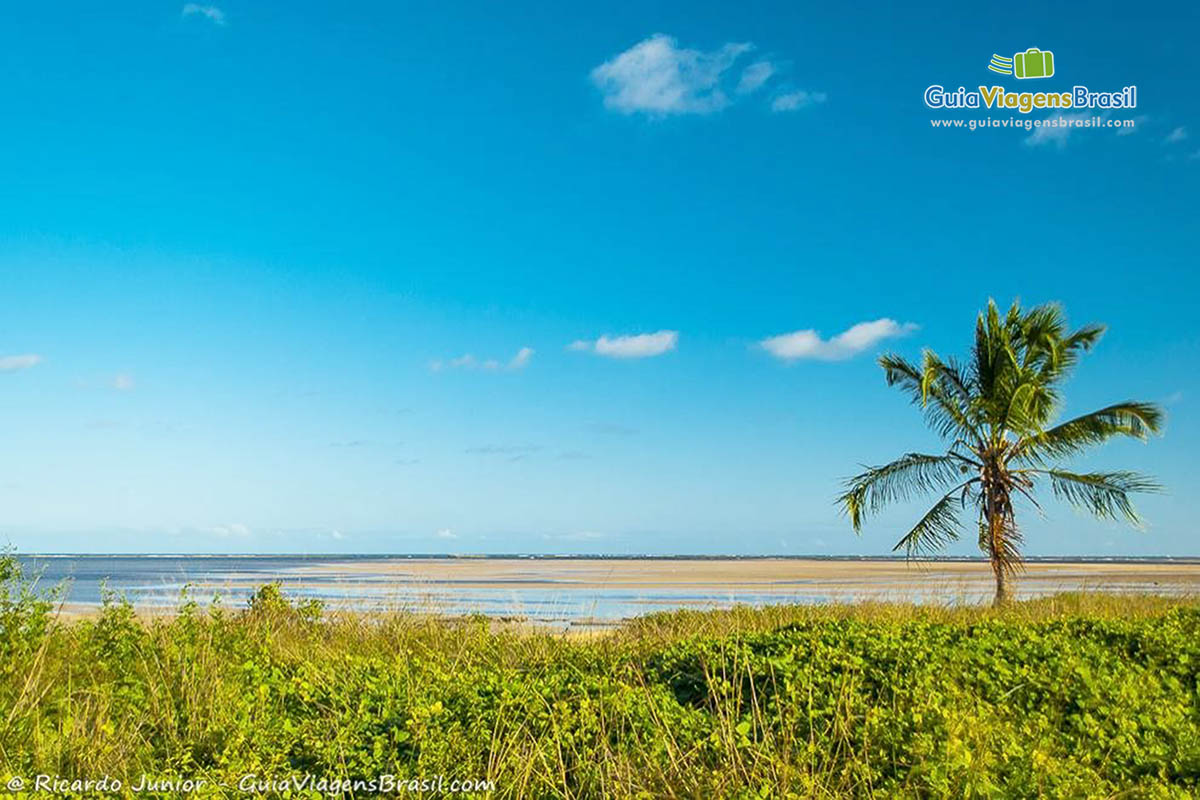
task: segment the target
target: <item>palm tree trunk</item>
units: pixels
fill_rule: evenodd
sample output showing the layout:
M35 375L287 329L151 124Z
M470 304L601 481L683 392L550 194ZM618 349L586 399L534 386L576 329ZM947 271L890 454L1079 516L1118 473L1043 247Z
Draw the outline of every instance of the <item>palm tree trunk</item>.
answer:
M1003 503L989 487L986 502L985 513L988 536L987 549L991 566L994 574L996 586L993 607L1001 607L1009 601L1009 590L1007 580L1009 570L1004 558L1005 544L1003 540L1005 535L1003 511Z
M993 605L995 607L1000 607L1006 604L1010 598L1007 580L1007 571L1001 563L993 556L991 563L995 578L996 587Z

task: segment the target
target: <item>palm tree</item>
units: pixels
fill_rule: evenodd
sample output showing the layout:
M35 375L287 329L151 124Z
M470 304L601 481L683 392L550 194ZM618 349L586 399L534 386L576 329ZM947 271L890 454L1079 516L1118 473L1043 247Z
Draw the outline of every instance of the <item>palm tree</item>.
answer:
M1130 471L1076 473L1063 468L1059 462L1113 438L1125 436L1142 440L1161 430L1163 412L1152 403L1121 402L1054 425L1061 402L1061 385L1083 353L1090 350L1105 332L1103 326L1089 325L1069 333L1061 307L1051 303L1024 310L1015 302L1004 317L991 300L977 319L974 344L967 364L925 350L920 367L892 353L878 359L889 386L897 386L923 410L927 423L948 446L939 454L909 453L887 465L871 467L847 481L837 501L858 533L865 518L890 503L937 491L939 499L894 548L912 557L934 553L959 538L962 528L960 516L969 506L977 511L979 547L988 557L995 577L997 606L1009 599L1009 579L1021 565L1021 534L1016 522L1014 501L1023 498L1040 510L1033 493L1040 482L1048 481L1054 496L1100 517L1140 524L1129 494L1159 489L1154 480Z

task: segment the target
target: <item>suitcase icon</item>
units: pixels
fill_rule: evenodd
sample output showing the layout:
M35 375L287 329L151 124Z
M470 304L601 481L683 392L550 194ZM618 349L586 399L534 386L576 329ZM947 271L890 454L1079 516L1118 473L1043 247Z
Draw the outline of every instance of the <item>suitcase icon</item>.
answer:
M1037 48L1030 48L1023 53L1014 54L1014 74L1017 79L1042 78L1054 76L1054 59L1052 51L1042 51Z

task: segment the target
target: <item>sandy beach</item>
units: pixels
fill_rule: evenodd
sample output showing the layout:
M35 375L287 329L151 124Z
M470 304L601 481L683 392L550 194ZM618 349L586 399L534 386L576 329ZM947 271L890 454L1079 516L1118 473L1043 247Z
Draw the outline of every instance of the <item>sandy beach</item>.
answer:
M770 558L624 559L619 558L331 557L286 558L247 556L221 560L180 558L158 567L162 559L134 560L135 565L158 570L135 578L128 562L60 564L65 574L90 568L94 577L113 568L111 588L124 592L143 614L174 613L185 585L189 596L205 603L218 596L226 605L240 606L258 587L278 580L291 596L317 598L332 608L354 611L412 611L452 616L474 613L559 624L602 624L657 611L681 608L722 608L736 605L801 604L885 601L952 605L990 602L994 581L987 563L960 561L847 560ZM1016 598L1029 598L1079 590L1200 597L1200 562L1107 562L1035 561L1026 564L1016 583ZM86 615L97 607L99 597L75 581L63 610Z
M311 565L297 570L297 575L349 581L368 576L375 582L381 579L398 586L504 588L516 585L543 585L569 591L593 591L607 589L638 589L691 588L720 593L737 591L795 593L800 586L864 596L962 589L972 593L991 591L992 573L986 563L938 561L778 559L486 559L460 558L456 559L387 559ZM1029 595L1077 589L1177 593L1200 593L1200 563L1088 563L1039 561L1027 563L1018 580L1019 592Z
M674 608L707 608L766 604L877 601L961 604L990 602L994 589L992 572L986 563L944 561L776 559L388 559L313 565L295 570L293 585L315 591L331 583L348 588L366 580L382 594L418 600L420 606L435 611L472 609L489 614L552 618L560 615L575 620L611 620ZM1038 561L1026 564L1016 584L1016 598L1031 598L1079 590L1180 596L1200 594L1200 563L1091 563Z

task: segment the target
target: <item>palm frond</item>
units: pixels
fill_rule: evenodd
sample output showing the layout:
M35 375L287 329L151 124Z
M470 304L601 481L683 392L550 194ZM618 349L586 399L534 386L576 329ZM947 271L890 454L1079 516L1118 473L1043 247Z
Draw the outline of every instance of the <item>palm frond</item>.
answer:
M966 484L964 483L951 490L940 499L893 548L893 552L903 549L909 558L935 553L959 538L961 530L959 514L964 505L965 497L958 496Z
M1102 336L1105 330L1104 326L1093 324L1086 325L1068 334L1064 311L1058 304L1051 303L1035 307L1027 312L1021 319L1018 327L1021 346L1024 351L1026 371L1037 376L1039 382L1048 385L1058 382L1068 374L1077 363L1081 352L1089 351Z
M977 317L975 337L971 365L974 380L978 387L981 398L987 398L993 395L997 377L1000 372L997 350L1001 327L998 309L993 301L989 300L988 308Z
M866 471L845 481L846 491L837 498L837 502L849 517L855 530L859 531L866 516L876 513L886 504L907 500L917 495L944 488L962 475L963 470L968 468L962 457L955 454L933 455L918 453L909 453L886 465L867 467Z
M1048 424L1061 403L1060 383L1075 365L1081 353L1091 348L1104 332L1103 326L1089 325L1068 333L1065 315L1058 304L1044 304L1025 311L1015 302L1003 318L994 302L989 302L988 309L978 317L972 365L980 397L975 401L980 413L994 431L1013 431L1020 435L1038 431Z
M1162 410L1154 404L1129 401L1112 405L1067 421L1047 430L1022 438L1012 452L1014 458L1041 464L1047 460L1069 456L1117 437L1122 436L1145 440L1151 434L1160 433L1164 416Z
M1064 341L1065 349L1072 351L1081 350L1085 352L1090 351L1106 332L1106 326L1093 323L1082 327L1067 337Z
M944 438L954 435L961 437L978 438L977 427L972 423L966 397L949 388L937 369L927 369L931 358L938 362L936 355L926 351L923 368L919 368L903 357L891 353L880 356L878 363L883 368L887 385L897 387L908 394L913 404L921 407L931 428Z
M1020 433L1026 433L1040 430L1043 418L1055 404L1057 399L1046 386L1034 381L1026 381L1018 384L1008 395L1007 406L999 422L1003 429Z
M953 358L944 360L934 351L927 349L923 352L921 372L923 390L927 392L936 389L946 396L954 400L958 408L962 410L965 416L969 416L970 404L973 394L968 375Z
M1124 518L1134 525L1141 524L1129 496L1133 492L1156 492L1161 490L1161 486L1147 476L1127 471L1119 471L1103 473L1075 473L1054 469L1039 471L1049 476L1055 497L1088 511L1101 518L1112 519Z

